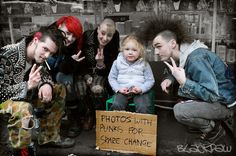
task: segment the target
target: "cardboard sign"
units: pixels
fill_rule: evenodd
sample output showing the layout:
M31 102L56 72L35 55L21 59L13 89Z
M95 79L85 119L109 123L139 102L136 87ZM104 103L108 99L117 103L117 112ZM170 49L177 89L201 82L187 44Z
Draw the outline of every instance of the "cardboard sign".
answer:
M128 112L122 111L96 111L96 145L98 149L122 152L138 153L142 154L151 155L156 155L156 148L157 142L156 144L157 126L157 116L155 115L135 113Z

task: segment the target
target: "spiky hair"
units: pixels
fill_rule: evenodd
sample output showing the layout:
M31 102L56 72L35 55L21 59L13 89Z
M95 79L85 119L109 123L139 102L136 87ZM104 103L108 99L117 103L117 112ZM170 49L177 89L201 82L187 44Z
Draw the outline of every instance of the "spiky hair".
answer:
M193 41L193 37L188 33L188 30L185 23L184 22L180 20L174 19L166 15L158 15L154 14L156 15L152 15L145 18L144 23L145 23L142 27L137 34L139 35L140 39L142 39L144 41L151 41L159 34L165 31L169 31L175 34L177 43L179 44L184 43L190 43Z

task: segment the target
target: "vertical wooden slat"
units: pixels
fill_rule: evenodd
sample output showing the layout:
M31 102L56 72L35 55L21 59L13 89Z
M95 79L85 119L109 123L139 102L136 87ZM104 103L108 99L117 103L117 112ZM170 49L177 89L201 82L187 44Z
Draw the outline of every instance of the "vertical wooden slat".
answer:
M8 19L9 28L10 32L11 42L12 44L15 43L13 32L13 26L12 21L12 17L9 16Z
M215 45L216 37L216 26L217 12L217 0L214 0L213 13L213 18L212 33L212 42L211 49L214 53L215 51L215 47L216 43Z

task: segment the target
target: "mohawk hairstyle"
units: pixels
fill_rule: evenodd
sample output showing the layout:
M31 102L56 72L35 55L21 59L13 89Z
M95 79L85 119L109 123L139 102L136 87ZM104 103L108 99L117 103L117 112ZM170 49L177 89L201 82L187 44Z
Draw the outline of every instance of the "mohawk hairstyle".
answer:
M65 47L64 44L66 39L63 31L60 30L55 27L50 27L42 26L42 28L41 26L37 32L31 32L28 36L24 36L26 37L26 45L28 45L32 40L35 36L35 34L40 34L40 36L39 40L44 41L45 41L46 37L48 37L55 43L58 48L58 54L61 54L62 53L62 49Z
M141 39L146 42L152 40L160 33L164 31L169 31L175 34L177 43L179 44L184 43L191 43L193 40L193 36L190 35L186 26L181 20L173 19L165 14L161 14L159 15L153 15L146 17L144 21L145 25L143 25L141 29L137 33L140 39Z

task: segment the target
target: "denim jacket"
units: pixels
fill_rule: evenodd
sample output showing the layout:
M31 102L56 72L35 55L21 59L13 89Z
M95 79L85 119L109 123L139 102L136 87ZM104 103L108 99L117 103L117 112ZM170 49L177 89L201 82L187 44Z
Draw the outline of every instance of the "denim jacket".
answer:
M202 100L208 102L219 102L228 105L235 101L235 95L236 91L234 75L230 70L228 66L217 56L212 52L205 48L197 48L189 54L184 65L187 80L183 86L179 87L178 93L180 96L192 99L197 99Z

